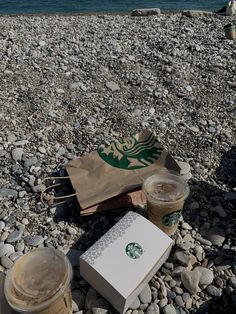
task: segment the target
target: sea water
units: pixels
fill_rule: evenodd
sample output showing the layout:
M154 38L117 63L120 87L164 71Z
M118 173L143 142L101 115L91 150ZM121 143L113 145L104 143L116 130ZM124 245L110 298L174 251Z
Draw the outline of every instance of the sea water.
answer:
M93 13L100 12L123 13L132 11L133 9L142 8L159 8L163 10L177 11L180 10L201 10L216 11L228 3L227 1L217 0L157 0L159 1L151 0L0 0L0 14L13 14L46 13Z

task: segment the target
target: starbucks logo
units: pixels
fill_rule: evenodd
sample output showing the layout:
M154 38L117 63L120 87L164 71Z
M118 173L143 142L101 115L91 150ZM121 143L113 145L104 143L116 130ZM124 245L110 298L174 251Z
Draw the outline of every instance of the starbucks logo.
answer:
M98 154L102 159L113 167L129 170L140 169L148 166L154 163L158 159L161 154L163 150L153 133L147 132L147 135L145 139L141 141L138 139L138 135L134 135L130 137L114 143L104 148L98 148Z
M163 224L167 227L171 227L177 224L178 223L182 213L182 211L180 210L173 212L164 216L163 216L162 220Z
M141 246L137 243L133 242L127 245L125 250L127 255L128 256L133 259L137 259L143 254L143 250Z

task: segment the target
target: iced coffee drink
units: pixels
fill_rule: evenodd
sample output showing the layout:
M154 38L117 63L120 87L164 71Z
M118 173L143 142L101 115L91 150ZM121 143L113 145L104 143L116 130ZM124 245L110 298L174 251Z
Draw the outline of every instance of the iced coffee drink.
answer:
M147 205L148 219L151 221L167 234L170 235L174 234L177 229L179 220L181 216L184 202L187 197L189 193L189 188L187 183L178 173L166 171L163 171L158 174L156 174L150 177L144 182L143 189L147 199Z
M70 286L72 275L72 268L70 263L66 256L58 250L49 248L43 248L41 249L36 249L28 253L17 260L12 269L8 273L5 281L5 285L4 289L6 298L10 306L16 311L20 313L55 314L72 314L72 302Z

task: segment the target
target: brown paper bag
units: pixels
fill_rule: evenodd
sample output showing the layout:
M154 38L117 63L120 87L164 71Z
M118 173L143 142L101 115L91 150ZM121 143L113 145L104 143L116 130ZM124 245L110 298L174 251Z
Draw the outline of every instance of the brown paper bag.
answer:
M151 131L144 130L139 133L116 142L104 148L101 148L81 158L69 162L66 168L82 210L109 199L120 194L131 191L141 186L145 179L164 167L179 172L180 170L178 165L170 155L161 145Z
M87 208L80 211L80 215L82 216L89 215L103 211L114 209L118 209L130 207L139 207L145 205L146 201L146 198L142 190L138 189L140 190L136 190L126 193L124 193L109 199L97 204Z

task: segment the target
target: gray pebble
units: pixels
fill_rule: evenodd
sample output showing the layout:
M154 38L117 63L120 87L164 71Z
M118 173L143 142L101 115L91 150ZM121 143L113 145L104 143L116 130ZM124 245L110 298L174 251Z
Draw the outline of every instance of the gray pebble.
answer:
M18 242L15 246L17 252L23 252L23 251L25 247L25 245L23 241L19 241L21 242Z
M0 221L0 233L5 227L5 222L4 221Z
M84 86L86 90L85 91L87 90L83 83L81 82L73 82L70 86L69 88L72 90L78 90L82 89L81 86Z
M8 256L15 252L15 251L14 247L10 244L5 244L1 242L0 243L0 258L6 255L7 256Z
M222 293L220 289L219 289L213 285L208 285L206 289L208 293L212 296L216 297L221 296Z
M160 312L158 305L155 303L150 303L152 304L148 306L150 307L147 308L147 312L145 313L150 314L159 314Z
M114 82L110 81L106 83L106 87L112 91L112 92L120 90L120 88L118 84Z
M177 244L178 247L183 250L188 251L189 251L189 249L194 247L193 243L187 242L183 243L181 243Z
M27 195L27 192L25 191L19 191L18 196L20 198L22 198Z
M147 309L148 305L149 304L141 304L139 307L139 309L145 311Z
M224 199L226 201L235 201L236 199L236 192L229 192L225 194Z
M27 218L23 218L22 221L23 226L24 225L28 225L29 224L29 220Z
M218 227L214 227L212 228L208 231L207 236L208 240L214 245L219 246L223 244L221 243L223 243L225 239L225 235L224 230Z
M38 44L40 47L44 47L46 44L47 43L43 40L39 40Z
M184 266L188 266L193 265L196 261L196 260L195 256L188 252L184 251L179 251L174 254L174 259L175 259L179 262Z
M195 201L196 202L192 202L189 206L189 209L192 210L200 209L199 208L199 203Z
M198 285L200 280L200 275L199 271L198 271L194 269L193 271L186 271L182 273L181 274L181 280L184 286L191 294L195 294L196 293L198 289Z
M202 267L197 267L194 269L200 273L200 279L199 283L202 285L208 285L212 283L214 278L214 274L213 273L210 269Z
M201 237L197 237L196 240L202 244L205 245L211 246L212 244L212 242L208 240Z
M95 305L92 309L92 313L95 314L105 314L109 312L107 311L109 310L98 307L95 307Z
M140 304L141 304L139 298L137 298L139 297L135 298L134 302L130 305L130 309L134 310L139 308Z
M176 267L175 267L172 273L173 278L174 277L176 277L180 276L183 271L186 271L186 268L182 266L178 266Z
M8 236L6 240L6 242L11 243L15 242L21 239L22 235L23 235L23 231L21 230L16 230L12 232L8 235Z
M184 292L182 296L183 301L186 302L190 299L190 294L186 292Z
M231 268L231 261L226 261L228 260L224 261L223 265L220 265L216 266L217 271L219 272L224 271Z
M39 148L38 146L38 151L42 154L47 154L47 152L45 148L46 147L41 146Z
M4 242L7 238L9 234L7 231L6 231L2 233L0 241Z
M164 264L165 269L166 268L172 270L174 269L174 267L173 263L167 262Z
M21 161L23 153L23 148L14 148L12 151L12 156L13 160L17 162L17 161Z
M12 189L5 188L1 188L0 191L0 197L10 196L11 197L16 198L18 194L18 192L16 190Z
M236 277L231 277L230 276L229 281L230 286L233 286L231 287L236 288Z
M151 303L152 298L150 286L148 285L146 285L144 289L143 289L139 295L139 298L141 302L145 304L147 303Z
M170 279L169 286L172 288L176 286L176 281L172 279L171 281Z
M217 213L219 216L220 217L222 218L226 218L227 217L227 213L226 212L222 206L217 206L214 208Z
M195 133L198 133L199 132L199 128L194 126L192 126L188 128Z
M195 255L198 260L198 261L202 261L204 258L204 252L202 247L198 245L194 248L194 253Z
M231 286L227 286L225 290L226 294L231 295L234 291L234 290Z
M211 128L210 126L208 130L209 132L210 133L215 133L216 131L216 129L215 128L211 126Z
M4 257L1 257L1 265L4 267L8 269L10 269L14 264L10 258L6 256L2 256Z
M12 261L13 262L14 262L23 255L23 253L18 251L18 252L13 253L9 256Z
M183 289L181 287L175 286L173 289L174 292L178 294L183 294Z
M162 307L166 306L167 302L168 304L168 299L166 298L162 298L159 303L160 304L158 304L160 308L164 308Z
M184 304L182 297L179 295L177 297L176 295L175 302L178 306L183 306Z
M78 233L76 229L69 226L68 229L68 233L71 235L76 235Z
M35 247L41 244L45 241L44 237L36 235L34 236L27 236L25 239L26 242L30 245L34 247Z
M172 278L170 275L166 275L164 279L164 281L169 282L173 279ZM163 272L163 267L162 270Z
M184 222L183 222L181 226L183 229L188 230L192 230L193 229L192 226L191 227L188 223Z
M163 314L177 314L175 307L171 304L166 305L163 309Z
M29 168L33 165L35 165L36 164L38 160L37 161L37 157L32 157L30 158L25 160L24 165L24 167Z
M180 168L180 174L183 175L184 175L190 172L190 165L188 163L180 161L177 161L177 163Z
M176 293L170 290L167 290L167 297L170 299L175 299L176 297Z

